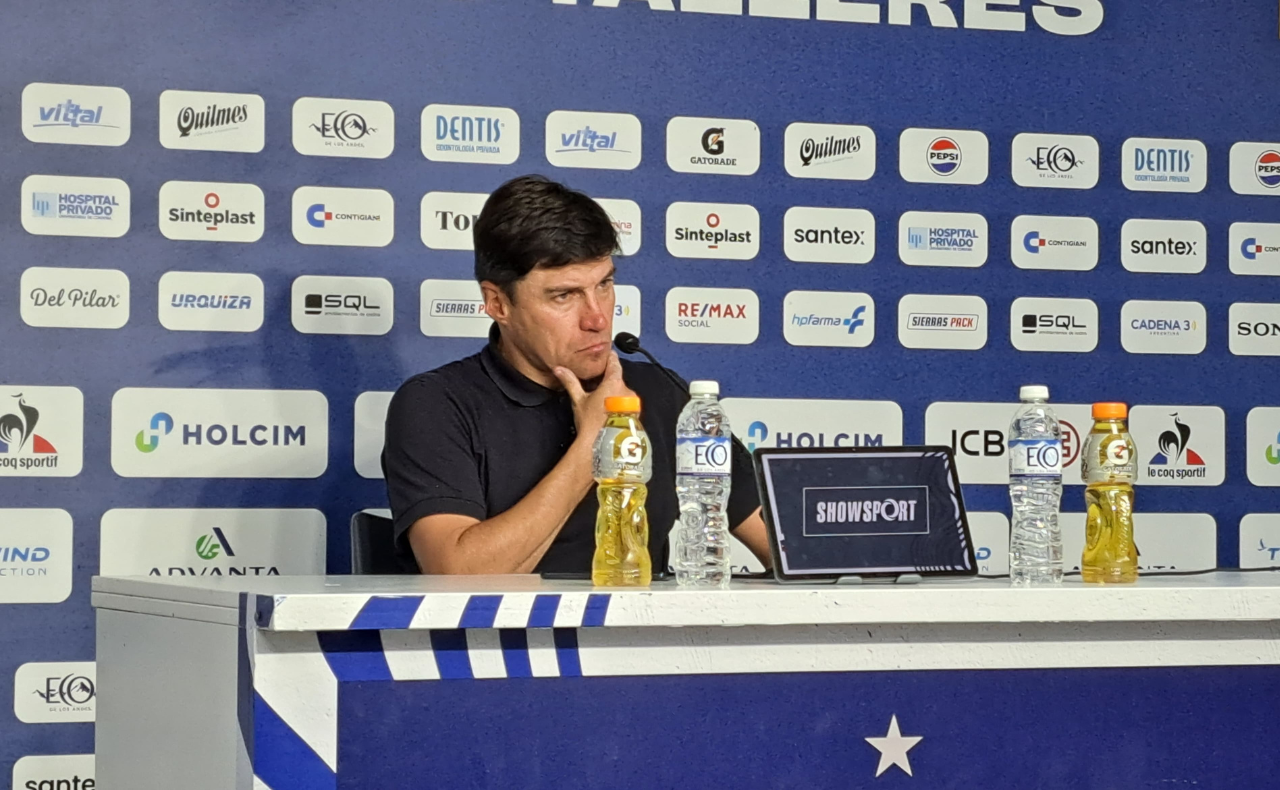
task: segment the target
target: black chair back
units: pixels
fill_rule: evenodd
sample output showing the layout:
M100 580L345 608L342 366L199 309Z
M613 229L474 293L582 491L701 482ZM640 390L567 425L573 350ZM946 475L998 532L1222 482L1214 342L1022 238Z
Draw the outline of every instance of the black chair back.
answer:
M397 556L395 551L393 522L389 519L370 513L356 512L350 521L351 573L357 575L403 575L416 573L416 569L410 568L408 563Z

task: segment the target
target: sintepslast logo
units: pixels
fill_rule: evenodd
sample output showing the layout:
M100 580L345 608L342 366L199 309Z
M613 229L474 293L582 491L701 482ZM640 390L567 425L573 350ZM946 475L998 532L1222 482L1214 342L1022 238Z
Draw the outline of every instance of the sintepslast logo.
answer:
M902 443L902 411L897 403L890 401L748 398L724 398L723 404L739 437L750 451L760 447L772 448L859 447L897 446Z
M757 339L759 332L759 300L757 294L749 289L676 287L668 291L665 300L665 327L668 338L678 343L752 344Z
M107 146L119 146L127 142L131 134L131 103L129 95L122 88L113 87L38 83L30 83L24 89L22 95L22 132L31 142Z
M784 214L784 252L789 260L799 262L866 264L871 261L875 253L875 221L870 211L860 209L803 207L792 207Z
M754 259L759 252L760 220L758 211L752 206L743 204L677 202L669 205L666 214L666 247L671 256L686 258L744 260Z
M1122 147L1122 182L1127 189L1137 191L1149 191L1195 193L1203 191L1208 181L1208 155L1206 145L1198 140L1150 138L1128 138Z
M1018 268L1032 270L1090 271L1096 267L1099 259L1099 229L1095 220L1085 217L1070 217L1023 215L1015 218L1011 226L1010 241L1011 260Z
M302 390L258 390L123 388L112 397L111 457L113 470L122 477L231 478L316 478L325 472L328 456L328 401L321 392Z
M21 189L21 220L24 230L31 234L85 237L117 238L126 234L130 227L130 190L127 184L119 179L41 175L31 175L23 181Z
M424 156L431 161L491 164L512 164L520 157L520 118L511 108L439 104L426 105L421 115L421 149Z
M635 115L617 113L567 111L557 110L547 116L545 126L545 154L548 162L556 167L631 170L639 166L642 154L641 123Z
M233 242L256 242L262 237L265 225L264 211L265 199L261 189L252 184L170 181L161 186L159 196L159 227L162 234L168 239Z
M320 245L386 247L394 238L394 199L387 191L374 189L333 188L306 186L297 189L292 196L292 229L295 239L303 244Z
M875 336L875 304L870 295L863 293L843 292L792 291L786 295L783 306L784 336L789 344L797 346L820 346L862 348L871 345Z

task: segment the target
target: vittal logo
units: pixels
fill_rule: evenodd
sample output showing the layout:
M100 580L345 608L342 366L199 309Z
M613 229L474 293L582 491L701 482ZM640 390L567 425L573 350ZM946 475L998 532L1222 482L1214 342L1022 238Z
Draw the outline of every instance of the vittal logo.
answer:
M1062 299L1021 297L1013 301L1010 312L1011 322L1010 336L1013 347L1023 351L1071 352L1086 353L1095 349L1098 341L1098 310L1095 302L1085 299Z
M731 397L722 401L732 423L741 427L741 439L750 451L759 448L873 447L901 445L902 439L902 412L897 403L890 401L748 398Z
M457 250L472 250L474 246L473 227L488 197L485 193L427 192L420 203L420 236L425 246L434 249Z
M1139 470L1139 483L1146 485L1218 486L1225 480L1225 411L1215 406L1135 406L1131 411L1130 427L1135 441L1147 462Z
M238 273L186 272L166 272L160 279L158 291L158 315L161 325L170 330L179 331L253 332L262 326L264 315L263 303L264 287L258 275Z
M988 313L986 301L977 296L908 294L901 299L898 306L898 333L900 342L905 348L924 349L977 350L986 346L988 332Z
M755 258L759 250L759 213L751 205L677 202L669 205L666 214L666 245L669 253L676 257L713 259L750 260Z
M1234 223L1230 226L1229 237L1230 258L1228 263L1233 274L1271 276L1280 275L1280 224L1268 223Z
M72 591L72 565L73 525L70 513L60 509L20 509L0 509L0 604L43 603L57 603L66 600Z
M1121 259L1125 268L1130 271L1150 273L1192 274L1202 272L1207 263L1207 232L1204 225L1197 221L1130 219L1123 225Z
M518 114L510 108L436 104L425 106L421 116L421 149L424 156L432 161L465 162L487 164L512 164L518 159L520 152L520 122Z
M260 95L166 90L160 94L160 142L163 147L173 149L257 153L263 149L265 141L265 105Z
M256 242L262 237L264 224L263 215L265 200L262 190L253 184L169 181L161 187L159 197L160 215L159 226L162 234L167 238L178 240Z
M671 118L667 126L667 161L670 168L677 172L752 176L758 169L760 160L760 132L758 126L750 120L688 117Z
M479 284L473 280L457 280L427 279L422 282L420 288L420 329L424 335L436 337L463 337L486 338L492 323L487 314Z
M563 111L554 111L546 118L546 133L545 152L548 162L557 167L634 170L641 161L641 125L639 119L630 114Z
M1203 142L1196 140L1145 138L1129 138L1124 144L1122 151L1122 181L1128 190L1192 193L1202 192L1207 183L1208 161L1207 148Z
M1089 136L1021 133L1015 137L1012 146L1012 171L1015 184L1026 187L1092 189L1098 182L1100 151L1096 139Z
M875 304L869 294L846 292L792 291L785 296L783 308L784 337L789 344L799 346L824 346L862 348L871 345L875 336Z
M1280 195L1280 143L1239 142L1233 145L1230 152L1229 176L1232 190L1238 194L1272 196Z
M1183 302L1130 300L1121 307L1121 342L1126 352L1138 354L1198 354L1203 352L1207 344L1207 313L1203 304L1196 302Z
M333 188L307 186L296 189L292 199L292 228L295 239L304 244L323 245L385 247L394 238L394 200L388 191L373 189Z
M93 722L95 716L96 704L96 668L94 662L51 662L47 663L27 663L19 666L14 676L14 711L19 720L25 723Z
M367 158L379 159L388 157L394 149L395 120L393 107L385 102L375 101L303 97L294 102L292 113L294 149L303 155Z
M909 211L904 213L899 220L899 257L907 265L922 266L977 267L984 265L988 257L988 222L981 214Z
M802 262L863 264L871 261L875 253L875 222L872 213L863 209L792 207L784 215L784 252L789 260Z
M873 130L866 126L807 123L796 122L788 125L784 137L784 164L789 175L796 178L812 178L846 180L867 180L873 176L876 168L876 138Z
M989 168L989 149L986 135L979 131L909 128L902 132L899 142L899 167L902 178L908 182L922 183L978 185L986 181Z
M23 321L30 326L109 329L118 329L128 322L130 307L128 276L118 270L32 267L23 272L20 282L21 303L20 312Z
M123 89L114 87L37 83L30 83L24 89L22 95L22 131L27 140L38 143L120 146L127 142L131 133L131 103L129 95Z
M128 185L120 179L31 175L23 181L21 191L23 204L22 225L26 231L35 235L53 235L87 237L117 238L128 232L130 225L130 191Z
M292 323L299 332L313 334L383 335L390 331L394 318L394 292L391 283L383 278L361 277L333 277L304 275L295 279L292 286Z
M759 330L759 298L749 289L676 287L668 291L665 302L665 322L667 335L674 343L693 343L752 344L757 339Z
M1099 259L1099 229L1095 220L1085 217L1067 217L1024 215L1015 218L1011 226L1011 259L1017 268L1035 270L1089 271L1096 267Z

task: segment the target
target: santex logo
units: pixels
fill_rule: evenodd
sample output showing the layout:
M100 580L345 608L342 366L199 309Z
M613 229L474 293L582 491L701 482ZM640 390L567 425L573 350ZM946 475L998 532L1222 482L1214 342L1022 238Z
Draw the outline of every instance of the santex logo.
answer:
M28 326L107 329L118 329L128 322L130 311L130 286L128 278L122 271L111 269L93 269L33 267L24 271L20 280L20 316Z
M0 477L74 477L80 473L83 463L83 393L75 387L52 387L0 385Z
M116 87L39 83L30 83L24 89L22 95L22 132L28 140L38 143L120 146L127 142L131 134L131 101L127 92Z
M871 345L875 336L875 305L871 296L864 293L812 291L790 291L783 300L783 322L784 337L789 344L797 346L816 346L862 348Z
M291 322L298 332L309 334L384 335L391 330L394 319L394 290L390 282L384 278L364 277L339 277L304 275L294 279L291 290Z
M1121 262L1128 271L1147 273L1190 274L1202 272L1207 263L1207 231L1203 224L1197 221L1130 219L1122 227Z
M920 349L977 350L986 346L988 335L988 309L985 300L978 296L909 294L901 298L898 307L898 335L900 343L907 348Z
M21 189L22 210L21 219L23 228L30 234L86 237L117 238L126 234L130 227L130 189L124 181L111 178L73 177L43 175L31 175L23 181Z
M979 131L911 128L902 131L899 142L899 167L902 178L908 182L921 183L978 185L986 181L989 169L989 145L986 135Z
M875 223L873 215L865 209L802 207L792 207L784 214L784 252L790 261L802 262L864 264L871 261L875 253Z
M294 103L292 111L292 139L295 150L304 155L380 159L388 157L394 149L395 116L392 105L381 101L302 97Z
M73 575L73 523L70 513L60 509L0 509L0 604L36 603L58 603L66 600L72 591Z
M1121 344L1127 352L1137 354L1198 354L1203 352L1207 343L1207 313L1203 304L1195 302L1129 300L1121 308Z
M759 332L759 299L755 292L747 289L675 287L668 291L665 300L665 326L668 339L678 343L752 344L757 339Z
M520 156L520 120L518 114L510 108L439 104L432 104L425 107L421 115L421 151L428 160L442 162L460 162L486 164L513 164Z
M455 250L474 250L473 226L489 196L483 193L427 192L420 202L420 234L424 245L432 249Z
M303 244L320 245L386 247L394 238L394 198L385 190L305 186L297 189L292 196L292 229L295 239Z
M265 106L261 95L243 94L167 90L161 93L159 101L160 144L169 149L257 153L263 149L265 142Z
M1208 155L1206 145L1198 140L1147 138L1130 138L1125 141L1122 151L1122 182L1128 190L1191 193L1202 192L1208 181Z
M1092 300L1021 297L1013 301L1010 311L1010 337L1012 345L1020 351L1085 353L1095 350L1098 340L1098 307Z
M1280 407L1255 407L1248 412L1246 423L1246 466L1248 479L1254 486L1271 487L1280 487ZM1273 545L1280 545L1279 540Z
M264 216L265 197L261 189L253 184L169 181L162 185L159 195L159 227L162 234L168 239L185 240L237 242L257 242L262 236L265 223Z
M1229 347L1232 354L1246 356L1280 356L1280 304L1268 303L1249 303L1241 302L1231 304L1229 311Z
M730 397L721 401L743 443L752 451L758 448L876 447L901 445L902 439L902 412L897 403L891 401L749 398Z
M1012 146L1012 171L1014 182L1023 187L1090 189L1096 186L1099 176L1100 152L1097 140L1091 136L1023 133L1015 136Z
M96 666L94 662L36 662L23 664L16 670L14 678L14 712L19 721L26 723L62 723L94 721L96 709Z
M915 266L980 267L986 263L988 256L988 222L982 215L970 213L907 211L899 218L898 250L900 259L906 264Z
M1032 270L1088 271L1096 268L1099 258L1099 229L1095 220L1085 217L1067 217L1024 215L1015 218L1011 226L1011 259L1018 268Z
M642 245L642 219L641 208L635 201L624 199L597 198L596 202L603 208L609 216L618 238L621 256L629 256L637 254Z
M1130 428L1135 442L1142 454L1138 483L1145 485L1201 486L1218 486L1225 480L1225 412L1217 406L1135 406L1130 413Z
M558 110L547 115L545 127L545 154L548 162L556 167L575 168L633 170L640 164L642 152L641 123L635 115L616 113L567 111Z
M1268 223L1234 223L1230 226L1229 237L1229 267L1234 274L1245 275L1276 276L1280 274L1280 224Z
M752 206L743 204L676 202L669 205L666 214L666 244L669 254L675 257L709 259L752 260L758 255L760 219L758 211Z
M869 126L796 122L787 126L784 136L784 163L787 173L794 178L805 178L861 181L870 179L874 175L876 167L876 135Z
M1238 194L1270 196L1280 195L1280 143L1239 142L1233 145L1230 152L1229 177L1232 190Z
M760 132L758 126L750 120L689 117L677 116L669 120L666 131L666 153L668 166L675 172L751 176L758 170L760 162Z
M16 790L95 790L95 756L91 754L71 755L29 755L18 759L14 765L12 787Z
M264 283L258 275L243 273L188 272L171 271L161 276L158 289L158 318L164 328L174 331L253 332L260 328L264 319Z
M457 280L427 279L422 282L420 288L420 329L424 335L438 337L462 337L483 338L487 336L493 321L487 315L479 283L473 280Z

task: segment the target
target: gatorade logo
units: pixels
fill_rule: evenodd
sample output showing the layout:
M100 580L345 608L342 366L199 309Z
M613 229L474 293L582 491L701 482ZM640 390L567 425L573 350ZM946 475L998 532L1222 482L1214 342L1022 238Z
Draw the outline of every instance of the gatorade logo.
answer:
M638 437L634 435L630 435L622 439L618 446L618 451L619 459L628 463L637 463L643 460L645 453L645 449L643 441Z
M1129 464L1131 457L1130 450L1127 443L1122 441L1115 441L1107 446L1106 453L1108 461L1114 464L1122 466Z

